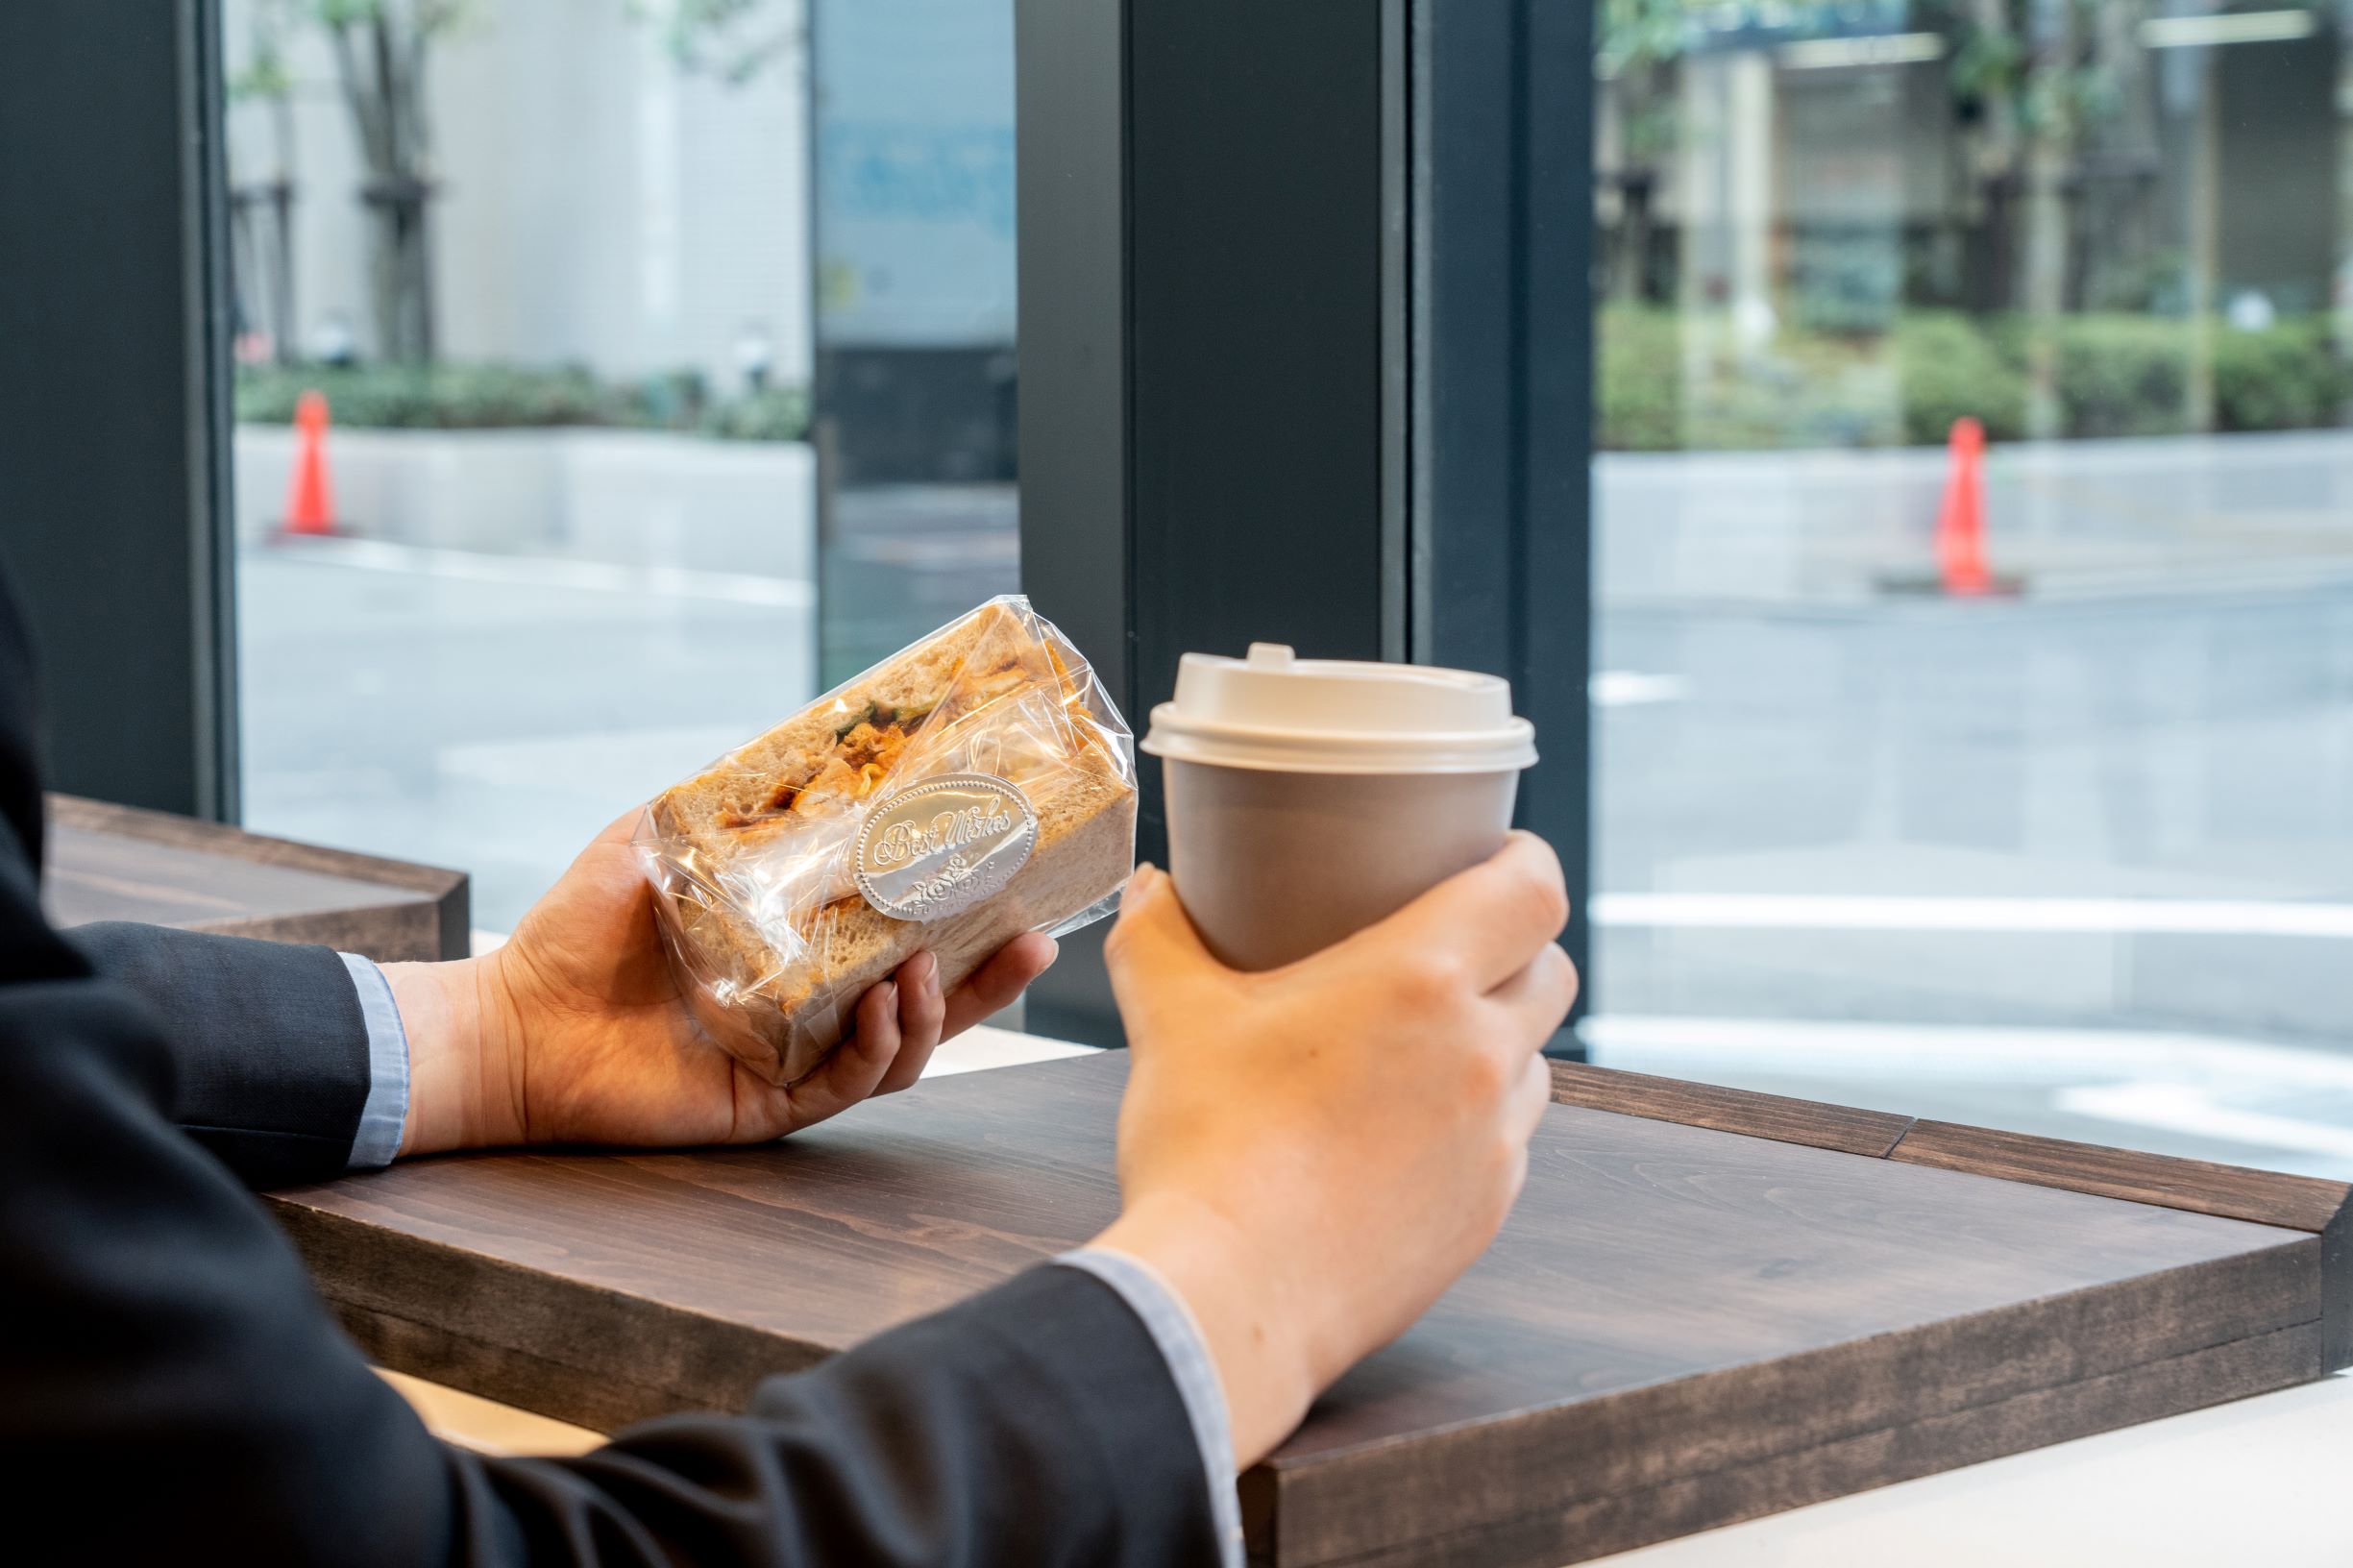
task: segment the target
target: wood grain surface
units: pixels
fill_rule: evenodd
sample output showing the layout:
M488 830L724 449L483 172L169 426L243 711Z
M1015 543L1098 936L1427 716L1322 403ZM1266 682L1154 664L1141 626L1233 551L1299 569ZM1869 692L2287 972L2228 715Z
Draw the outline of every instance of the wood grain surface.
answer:
M1527 1190L1498 1244L1410 1332L1330 1390L1300 1433L1242 1485L1253 1557L1267 1564L1555 1564L2316 1376L2324 1361L2325 1239L2314 1231L1887 1156L1910 1124L1786 1101L1749 1106L1644 1080L1624 1085L1629 1112L1601 1109L1624 1076L1583 1069L1536 1136ZM331 1302L380 1362L561 1419L599 1429L690 1405L740 1406L760 1376L798 1367L1085 1241L1116 1213L1111 1138L1126 1061L1114 1054L934 1081L774 1146L657 1155L509 1155L429 1161L278 1196L278 1209ZM1781 1129L1790 1139L1673 1119L1678 1110L1715 1123Z
M1599 1067L1581 1063L1554 1062L1552 1067L1555 1102L1875 1157L1885 1156L1913 1124L1912 1117Z
M62 796L51 796L44 904L59 926L123 919L245 936L322 943L385 961L463 957L470 942L467 878L458 872L255 835L228 825Z

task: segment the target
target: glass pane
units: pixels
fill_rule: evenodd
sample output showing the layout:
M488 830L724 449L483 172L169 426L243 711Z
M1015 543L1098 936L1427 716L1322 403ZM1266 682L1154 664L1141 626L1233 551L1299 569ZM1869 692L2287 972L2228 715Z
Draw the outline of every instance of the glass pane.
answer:
M1755 5L1611 0L1597 27L1597 953L1588 1043L1601 1063L2076 1138L2302 1170L2353 1174L2353 71L2335 9L1986 0Z
M1012 0L815 0L819 370L823 407L817 437L824 458L823 659L826 684L846 678L989 596L1017 589L1018 540L1015 484L1015 116Z
M1010 4L946 0L882 8L776 0L471 0L323 8L298 0L225 0L238 340L236 472L246 821L256 830L463 868L474 874L476 925L502 932L604 822L812 698L827 664L902 642L1011 582L1010 347ZM830 478L900 486L870 506L854 485L821 501L820 468ZM821 582L838 587L845 612L820 625ZM811 385L823 379L823 441L812 438ZM874 625L851 602L900 617Z

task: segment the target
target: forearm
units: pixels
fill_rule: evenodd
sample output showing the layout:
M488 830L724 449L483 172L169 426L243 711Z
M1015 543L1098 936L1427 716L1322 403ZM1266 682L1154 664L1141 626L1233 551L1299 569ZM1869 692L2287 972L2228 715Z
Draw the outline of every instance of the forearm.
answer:
M1091 1244L1142 1261L1176 1291L1191 1313L1223 1390L1237 1468L1248 1468L1295 1430L1323 1381L1302 1329L1310 1303L1286 1300L1277 1272L1251 1261L1252 1237L1245 1228L1203 1204L1172 1196L1132 1206Z
M409 1095L401 1148L404 1157L473 1147L505 1146L527 1141L519 1090L510 1068L506 1042L512 1034L509 1011L500 996L494 967L485 958L435 963L397 963L383 967L408 1044Z

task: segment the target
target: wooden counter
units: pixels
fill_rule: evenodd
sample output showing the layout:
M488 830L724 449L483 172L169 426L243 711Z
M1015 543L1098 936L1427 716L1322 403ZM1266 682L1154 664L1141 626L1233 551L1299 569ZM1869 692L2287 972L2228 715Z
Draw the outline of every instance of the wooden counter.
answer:
M50 804L44 905L59 926L120 919L327 945L384 962L465 957L469 943L468 882L463 873L261 836L228 825L53 794Z
M1341 1381L1289 1444L1241 1482L1254 1560L1274 1564L1558 1564L2317 1377L2349 1360L2345 1187L1562 1066L1522 1200L1498 1245L1410 1333ZM1126 1063L1117 1053L936 1080L774 1146L674 1154L478 1156L430 1161L278 1196L275 1207L343 1321L380 1363L591 1428L694 1406L740 1407L761 1376L801 1367L1086 1239L1115 1213L1111 1132Z

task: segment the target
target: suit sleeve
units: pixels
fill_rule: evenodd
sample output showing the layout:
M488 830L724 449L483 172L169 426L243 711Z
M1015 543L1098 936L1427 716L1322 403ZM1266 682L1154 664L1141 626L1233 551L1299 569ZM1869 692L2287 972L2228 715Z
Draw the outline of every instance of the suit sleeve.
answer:
M18 1506L12 1562L245 1561L380 1568L675 1563L991 1568L1164 1568L1216 1560L1208 1486L1180 1394L1145 1326L1105 1284L1070 1268L1046 1268L761 1390L748 1416L675 1416L636 1429L576 1460L489 1459L438 1444L332 1325L283 1239L234 1176L174 1124L184 1101L206 1092L206 1053L166 1044L184 1009L161 1013L45 925L36 897L39 822L20 644L0 600L0 1472ZM304 1131L300 1117L246 1117L263 1132Z
M173 1072L168 1115L251 1187L263 1188L328 1179L346 1169L370 1087L369 1039L353 978L342 958L328 947L298 945L123 922L81 926L68 936L99 973L133 993L160 1022Z

